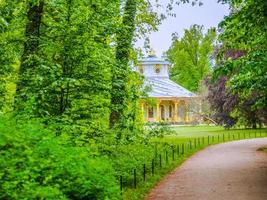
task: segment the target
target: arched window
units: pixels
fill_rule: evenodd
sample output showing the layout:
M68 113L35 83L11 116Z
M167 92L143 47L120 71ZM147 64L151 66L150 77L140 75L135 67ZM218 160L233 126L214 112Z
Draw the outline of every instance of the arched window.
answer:
M159 74L161 69L160 67L161 66L157 64L156 66L155 64L155 70L156 74Z
M182 120L183 121L185 121L186 113L186 107L185 102L186 101L182 100L179 105L178 109L178 113L180 117Z
M169 105L169 118L171 118L173 114L172 113L172 107L173 106Z
M165 108L162 104L160 107L161 113L161 120L165 120Z
M153 108L154 107L150 106L148 108L148 118L153 118L154 116Z

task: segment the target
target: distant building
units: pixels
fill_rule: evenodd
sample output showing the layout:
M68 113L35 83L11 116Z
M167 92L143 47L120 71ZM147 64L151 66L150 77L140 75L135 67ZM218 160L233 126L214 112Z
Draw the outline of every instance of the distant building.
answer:
M155 99L154 103L148 103L144 100L142 103L142 109L145 122L156 122L165 121L176 124L181 124L192 123L196 121L196 114L192 111L193 107L193 103L198 97L193 93L174 82L169 79L169 70L171 66L169 62L162 58L158 58L155 54L152 54L145 58L139 61L138 65L135 70L144 75L144 87L149 87L148 97Z

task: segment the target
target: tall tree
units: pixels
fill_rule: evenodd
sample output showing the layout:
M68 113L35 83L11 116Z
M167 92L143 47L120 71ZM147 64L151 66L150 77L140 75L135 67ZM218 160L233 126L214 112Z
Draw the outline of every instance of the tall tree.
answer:
M20 32L21 40L17 41L20 45L20 49L17 53L21 60L20 65L19 79L17 87L16 107L18 111L32 117L43 117L43 119L50 119L54 122L63 122L65 128L74 132L84 133L86 138L105 133L104 129L108 129L109 121L110 91L111 81L111 67L115 62L114 37L119 23L119 10L120 6L119 1L105 2L92 2L84 0L75 1L71 0L63 0L51 1L27 1L19 4L23 7L22 12L26 15L21 15L16 24L18 28L18 21L22 21ZM12 61L7 65L12 67Z
M220 27L222 31L219 38L222 44L218 56L218 66L214 73L214 79L215 79L221 76L227 76L230 78L226 85L228 91L238 96L240 100L237 110L239 114L240 120L245 121L247 125L250 125L255 128L257 124L266 123L267 121L266 115L267 101L267 81L266 83L267 69L266 67L267 63L267 17L266 12L267 8L267 4L265 0L251 1L246 1L242 0L238 1L232 0L222 1L230 3L232 10L231 14L220 23Z
M57 1L48 1L46 5L45 16L42 22L47 26L43 26L42 30L45 34L42 41L42 55L45 60L41 66L38 74L43 77L39 84L40 91L37 98L39 103L38 110L39 116L47 116L62 122L64 124L60 128L67 129L76 137L84 140L103 135L108 127L109 121L110 89L111 84L110 79L110 71L115 59L114 48L111 44L114 40L113 38L117 28L119 12L119 1L94 3L83 0L76 1L70 0L59 0Z
M111 102L110 127L112 127L118 122L122 119L126 106L127 91L126 90L127 77L130 70L129 66L130 52L131 51L135 28L135 20L137 9L137 0L127 0L125 4L122 22L122 26L120 30L117 35L116 59L116 63L112 69L112 79Z
M184 32L184 36L180 39L174 36L172 45L167 52L168 57L173 64L173 67L170 72L171 79L180 84L186 88L192 91L197 91L200 81L210 72L211 68L210 57L213 52L213 48L216 35L215 29L209 29L205 35L203 32L203 26L194 25Z
M220 77L214 81L211 85L211 81L209 77L206 78L205 83L208 87L208 91L206 97L209 103L210 107L213 112L212 118L219 124L227 128L229 128L235 125L237 121L237 117L236 116L232 116L231 114L236 108L239 103L239 99L237 95L234 95L229 92L226 87L226 83L229 79L229 77L223 76L225 77Z
M21 63L19 71L19 77L17 85L17 89L16 98L17 100L16 105L18 110L23 110L26 102L28 102L31 97L31 90L36 90L36 88L30 86L35 82L32 78L35 78L37 66L40 64L38 54L40 42L40 34L41 22L44 10L44 0L38 1L30 1L26 3L27 17L25 32L25 38L24 47L20 62Z
M0 21L0 47L1 45L0 52L0 113L10 111L12 110L13 102L13 98L15 90L16 72L20 63L19 63L21 52L23 45L22 41L24 36L23 35L24 27L25 20L23 20L23 14L25 11L24 5L18 1L14 0L15 1L0 1L0 14L1 12Z

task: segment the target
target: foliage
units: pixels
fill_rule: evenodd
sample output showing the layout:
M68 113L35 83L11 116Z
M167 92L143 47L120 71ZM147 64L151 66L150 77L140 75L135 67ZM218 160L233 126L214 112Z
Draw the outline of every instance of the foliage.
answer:
M57 136L44 128L38 122L30 121L27 123L21 123L18 121L0 119L0 130L1 134L0 143L0 167L1 171L0 176L0 198L3 199L115 199L120 199L117 183L114 177L114 171L106 158L100 157L93 157L89 147L78 147L72 146L67 136Z
M0 14L1 12L0 21L0 66L1 64L0 71L0 112L5 109L9 110L13 106L12 101L13 100L9 101L10 97L12 100L12 95L7 90L9 86L7 85L14 83L16 79L15 71L17 70L19 63L20 54L20 50L22 46L21 39L22 41L22 33L24 22L21 18L22 12L24 11L24 7L19 2L15 0L10 2L4 1L0 1ZM11 103L11 105L8 104Z
M206 97L207 98L211 108L215 114L212 116L217 123L224 126L228 128L234 126L237 120L237 119L232 116L231 117L231 112L233 112L239 102L239 99L237 95L234 95L230 93L227 89L225 85L229 78L225 76L223 77L219 77L215 82L211 83L209 78L206 78L205 83L208 87L208 93Z
M31 117L45 117L52 121L64 122L62 126L73 124L72 131L85 137L93 137L103 133L107 129L109 124L110 90L111 66L115 64L114 48L111 44L114 40L113 36L117 30L117 25L119 9L119 1L103 2L100 4L92 4L87 1L59 1L46 1L42 12L41 23L33 29L39 29L38 35L30 35L29 30L25 28L30 26L29 14L33 11L29 8L36 8L39 4L35 1L27 3L23 2L13 2L14 6L20 5L21 9L16 10L17 19L14 13L7 13L18 20L13 24L8 24L10 29L16 26L19 37L16 47L17 52L11 51L6 51L0 57L5 61L7 56L12 57L12 62L8 63L8 67L12 68L15 54L20 64L20 70L16 96L16 112ZM10 48L14 43L13 38L6 38L3 48ZM26 49L26 47L37 46L30 43L38 41L39 48L34 49ZM6 69L2 77L6 79L8 75L8 71ZM11 29L10 34L15 37L15 30ZM16 73L13 73L13 82L16 81ZM6 7L11 7L11 3L6 3ZM6 88L6 84L4 84L3 88ZM37 14L40 10L36 9ZM19 24L18 21L24 22ZM31 31L35 33L36 30Z
M228 92L238 96L239 101L234 114L240 119L245 118L244 122L248 125L254 127L258 124L266 123L266 113L267 103L266 98L267 84L266 80L267 74L267 70L266 66L267 62L266 52L267 46L267 37L266 32L267 28L266 11L267 5L265 0L254 1L230 0L229 2L232 8L232 13L222 21L220 25L222 32L219 37L219 38L223 45L220 49L218 56L218 68L215 70L213 79L217 79L221 76L228 76L229 80L225 85Z
M148 139L155 138L161 138L172 133L172 129L170 128L169 124L163 121L161 122L155 123L151 122L153 123L149 123L145 124L147 125L147 132L146 136Z
M125 3L123 16L122 19L122 26L117 36L116 59L116 63L112 69L112 79L111 102L110 125L112 127L121 123L125 114L125 108L127 105L127 99L128 93L126 87L128 74L131 73L129 65L130 57L130 53L132 49L132 43L134 35L135 25L135 21L137 10L137 0L127 0Z
M172 45L171 46L167 53L168 57L173 64L170 73L171 79L180 84L186 88L192 91L197 91L201 80L211 71L210 57L213 51L213 46L216 35L215 29L209 29L205 35L203 32L203 26L192 25L189 30L185 30L184 35L181 39L175 36L174 36Z
M132 181L133 169L138 168L138 169L142 168L143 164L152 159L155 155L155 150L153 145L149 144L142 144L138 143L140 144L134 144L124 145L122 144L116 147L112 153L110 158L112 161L113 168L115 169L117 178L119 181L119 176L123 176L124 181L125 185L132 185Z
M130 182L131 170L140 166L155 155L155 147L149 140L154 134L143 135L143 124L140 109L140 102L142 79L139 75L130 71L130 64L136 56L131 45L136 37L156 29L162 18L152 10L149 2L144 0L109 1L65 0L49 0L7 1L0 1L0 105L1 111L5 113L12 111L12 118L0 119L0 199L120 199L118 183L115 179L122 175L126 177L126 181ZM119 123L119 129L109 129L110 115L115 110L119 116L113 123ZM170 130L163 126L155 129L156 135L160 135ZM187 0L169 2L188 2Z

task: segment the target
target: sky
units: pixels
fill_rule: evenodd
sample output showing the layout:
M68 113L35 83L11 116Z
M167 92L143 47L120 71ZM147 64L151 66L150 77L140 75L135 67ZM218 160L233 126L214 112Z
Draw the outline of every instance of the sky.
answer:
M162 56L162 53L167 50L171 45L172 33L177 32L180 38L183 36L184 29L188 29L191 25L196 24L204 26L205 30L209 29L211 27L217 27L218 23L223 20L223 18L229 14L229 6L225 4L221 4L217 3L217 0L202 0L203 4L202 6L192 6L189 4L181 4L175 7L173 11L176 15L176 17L169 17L163 21L162 25L159 26L159 30L157 32L153 32L150 36L151 45L152 49L156 52L157 56ZM142 47L144 41L140 40L136 42L136 47ZM169 0L161 0L166 6Z

